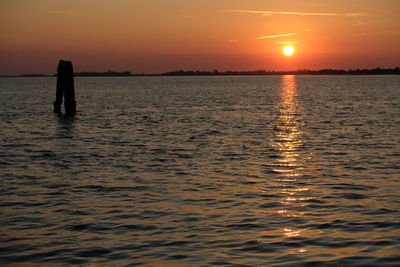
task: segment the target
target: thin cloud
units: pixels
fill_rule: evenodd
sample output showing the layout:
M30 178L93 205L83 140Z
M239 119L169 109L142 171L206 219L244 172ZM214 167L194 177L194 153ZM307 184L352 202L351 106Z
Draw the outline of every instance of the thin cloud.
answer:
M199 16L191 15L184 15L183 14L182 19L186 19L191 20L189 19L194 19L201 18Z
M392 31L383 31L379 32L370 32L358 33L353 36L361 37L378 36L396 36L400 35L400 33Z
M352 25L354 26L358 26L365 25L376 24L387 21L385 20L378 20L376 21L359 21L356 23Z
M66 14L70 13L70 11L64 10L53 10L52 13L57 14Z
M290 36L298 35L298 33L286 33L284 34L268 35L257 37L254 39L263 39L276 38Z
M277 43L280 44L296 44L299 42L295 41L290 41L284 42L286 41L281 41Z
M366 15L363 13L333 13L313 12L301 12L281 11L277 11L247 10L223 10L223 12L234 13L245 13L249 14L268 15L266 16L273 15L290 15L311 16L343 16L354 17L362 16Z

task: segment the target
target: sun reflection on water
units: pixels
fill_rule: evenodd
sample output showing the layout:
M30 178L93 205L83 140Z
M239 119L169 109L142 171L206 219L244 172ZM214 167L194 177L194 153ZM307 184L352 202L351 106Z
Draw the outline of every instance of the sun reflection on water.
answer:
M276 137L273 144L274 148L278 151L278 157L274 165L273 171L280 174L284 178L295 178L301 176L302 164L300 158L300 149L303 145L302 138L302 132L300 128L301 117L298 111L297 90L295 76L291 75L286 75L282 77L280 99L280 103L278 107L278 122L274 129Z
M287 236L289 238L296 237L300 236L300 235L302 231L303 230L295 230L287 228L282 229L284 230L285 236Z
M273 164L273 171L277 174L276 181L282 197L281 203L286 206L276 212L284 216L296 217L301 216L300 208L306 205L309 198L307 194L310 189L306 186L299 185L301 182L302 172L304 165L302 149L303 145L303 133L301 128L302 120L302 114L299 109L297 86L296 85L296 77L292 75L287 75L282 77L280 93L280 101L277 107L277 121L274 128L275 138L271 144L277 153L275 161ZM297 229L296 225L287 225L281 228L282 236L286 238L296 238L304 235L304 230ZM306 251L303 247L301 253Z

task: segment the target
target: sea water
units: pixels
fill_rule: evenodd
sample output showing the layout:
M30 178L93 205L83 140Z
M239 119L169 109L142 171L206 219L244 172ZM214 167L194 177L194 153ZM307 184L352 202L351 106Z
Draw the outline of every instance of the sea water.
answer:
M72 265L113 266L399 266L400 259L400 76L290 76L185 77L118 77L75 78L78 115L73 119L56 116L52 111L56 84L56 78L0 78L0 227L0 264L14 266L25 264L31 266L68 266Z

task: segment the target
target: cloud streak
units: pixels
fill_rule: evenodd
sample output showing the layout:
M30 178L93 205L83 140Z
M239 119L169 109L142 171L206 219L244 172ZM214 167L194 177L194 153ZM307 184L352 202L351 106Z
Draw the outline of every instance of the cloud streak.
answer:
M352 25L354 26L358 26L365 25L376 24L387 21L385 20L377 20L375 21L359 21L356 23Z
M281 44L296 44L299 42L295 41L282 41L277 43Z
M284 34L268 35L257 37L254 39L265 39L276 38L290 36L298 35L298 33L286 33Z
M366 14L362 13L333 13L313 12L299 12L285 11L281 11L251 10L223 10L223 12L234 13L256 14L261 15L268 15L266 16L275 15L288 15L309 16L341 16L354 17L363 16Z
M357 36L360 37L377 36L399 36L400 34L400 33L392 31L382 31L380 32L370 32L358 33L353 36Z
M71 11L63 10L53 10L52 13L57 14L69 14L70 12Z

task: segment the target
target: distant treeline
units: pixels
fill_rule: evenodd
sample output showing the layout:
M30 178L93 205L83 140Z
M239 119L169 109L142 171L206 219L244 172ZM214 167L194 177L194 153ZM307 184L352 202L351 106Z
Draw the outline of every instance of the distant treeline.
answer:
M216 76L233 75L289 75L287 74L294 75L394 75L392 74L400 75L400 68L398 67L392 69L383 69L379 68L371 69L358 69L354 70L332 69L310 70L304 69L305 70L287 71L269 71L265 70L247 71L231 71L219 72L218 70L210 71L187 71L181 70L159 74L165 76L207 76L212 75Z
M133 74L129 71L120 72L112 71L108 71L106 72L80 72L73 74L76 76L97 76L116 77L133 76L137 76L137 74Z
M400 75L400 67L385 69L380 67L372 69L351 69L347 70L339 69L332 69L310 70L305 69L293 71L270 71L266 70L244 71L225 71L221 72L217 70L209 71L178 70L159 74L132 73L129 71L119 72L115 71L99 72L78 72L73 75L80 77L120 77L143 76L215 76L248 75L322 75ZM47 77L56 76L56 74L52 75L40 74L22 74L17 77Z

